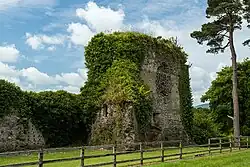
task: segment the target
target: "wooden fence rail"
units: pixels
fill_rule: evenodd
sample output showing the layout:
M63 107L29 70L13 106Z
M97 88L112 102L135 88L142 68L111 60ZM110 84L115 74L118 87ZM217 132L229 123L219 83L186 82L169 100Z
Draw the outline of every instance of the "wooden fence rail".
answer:
M0 157L20 155L23 154L38 153L38 161L32 162L20 163L16 164L0 165L0 167L18 167L32 165L36 165L39 167L44 167L46 164L60 162L73 161L80 160L80 167L96 167L108 165L112 165L114 167L118 164L122 164L132 162L138 162L142 167L146 160L157 160L160 162L164 162L165 158L174 157L179 159L183 159L183 155L191 155L198 156L207 154L211 155L212 151L219 151L220 154L224 150L228 150L232 152L235 139L231 138L212 138L208 140L208 144L200 145L191 145L183 146L182 141L178 141L179 145L178 147L164 147L164 143L171 143L169 142L163 142L141 143L133 144L139 146L139 150L129 151L117 152L118 145L108 145L100 147L101 146L86 146L70 148L43 149L38 150L22 151L16 152L0 153ZM44 160L44 154L53 152L62 151L70 151L73 150L80 150L80 156L78 157L65 158L49 160ZM87 148L91 149L96 148L101 148L104 147L112 147L112 153L101 154L93 155L85 155L85 149ZM111 155L114 159L110 162L106 162L95 164L88 165L85 162L86 159L90 159L104 157L110 157ZM241 136L238 145L239 149L244 148L248 149L249 143L249 136ZM135 159L123 160L117 160L117 157L121 155L133 154L136 153L140 153L140 158ZM158 156L144 157L144 154L150 152L154 152L156 151L160 151L160 154ZM160 144L160 148L146 149L145 150L145 146L151 144ZM207 148L209 150L201 150L189 151L185 152L185 149L192 148L198 148L196 147ZM172 149L178 149L180 153L170 154L166 155L167 151ZM212 143L212 141L217 141L216 143ZM177 141L171 141L176 142Z

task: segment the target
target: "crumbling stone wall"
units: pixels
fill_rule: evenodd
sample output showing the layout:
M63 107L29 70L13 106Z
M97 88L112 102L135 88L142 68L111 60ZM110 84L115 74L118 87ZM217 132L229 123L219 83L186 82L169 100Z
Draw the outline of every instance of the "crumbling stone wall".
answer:
M137 124L135 115L133 105L132 103L126 103L121 109L121 111L117 110L115 106L116 105L110 105L104 104L101 111L98 114L95 123L92 128L91 143L93 145L97 143L109 144L113 144L116 142L120 144L128 144L128 147L125 149L129 149L129 144L133 143L137 140L138 142L138 139Z
M89 99L89 106L95 106L98 113L97 118L93 126L90 142L96 144L104 144L117 142L122 143L129 143L139 141L153 141L162 140L189 139L186 130L189 134L192 127L192 113L191 109L192 105L188 68L185 64L187 60L187 55L177 43L175 39L164 39L160 37L155 38L142 34L134 32L116 32L118 33L108 34L101 33L93 37L86 49L85 55L86 61L86 65L89 69L88 77L88 81L82 91L82 93L90 92L87 97ZM132 112L123 106L121 115L114 106L122 102L132 101L131 107L134 114L127 115L137 115L133 117L127 117L125 113ZM120 124L125 125L129 122L129 128L120 128L119 136L115 141L112 135L116 134L115 127ZM128 140L123 134L131 134L128 136L135 136ZM98 108L108 102L104 107L100 111ZM90 90L97 90L92 96ZM104 77L108 75L116 77ZM109 95L107 100L105 95ZM124 95L122 99L119 95ZM127 82L121 82L122 79ZM115 63L117 66L113 67ZM121 72L126 71L126 73Z
M45 142L43 137L42 135L35 127L30 121L23 118L21 118L16 115L7 115L0 119L0 152L12 151L28 149L37 148L44 146Z
M153 113L152 117L151 128L146 135L147 140L153 141L158 140L173 140L186 139L188 138L181 121L180 104L179 85L180 67L181 63L179 60L169 59L171 56L158 54L154 52L150 52L149 56L145 58L143 63L141 72L141 76L145 84L146 84L150 87L153 105Z
M182 139L187 140L188 138L181 121L180 106L179 84L180 68L180 61L176 60L176 61L169 60L167 55L161 55L154 52L150 52L148 56L143 61L140 75L145 84L149 86L151 91L151 97L153 104L153 112L151 122L151 126L148 130L146 134L142 134L138 131L136 118L134 112L132 104L128 105L122 109L122 114L120 122L121 122L122 126L118 142L121 143L132 143L138 141L144 140L148 141L171 140L177 140ZM116 142L111 140L116 124L117 112L113 105L104 105L101 111L98 113L96 121L92 128L92 135L91 139L92 143L99 143L108 144Z

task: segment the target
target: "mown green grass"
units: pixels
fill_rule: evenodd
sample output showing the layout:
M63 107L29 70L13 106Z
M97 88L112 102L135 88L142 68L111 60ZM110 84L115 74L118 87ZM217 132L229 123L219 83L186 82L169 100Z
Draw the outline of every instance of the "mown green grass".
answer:
M181 160L173 162L169 162L153 165L149 166L152 167L250 167L250 150L242 150L244 151L240 151L229 153L212 156L200 157L200 158L185 160Z
M6 157L0 157L0 166L3 165L13 164L17 163L30 162L38 161L38 155L36 154L33 154L29 155L20 156ZM80 155L80 150L78 151L59 152L53 153L45 153L44 156L44 160L48 160L66 158L79 157ZM75 161L61 162L47 164L43 165L46 167L79 167L80 165L80 160ZM114 157L110 156L109 157L105 157L88 159L85 160L85 165L89 165L107 162L112 162ZM132 153L134 154L121 155L117 156L117 161L135 159L139 159L140 157L140 153ZM86 150L84 155L101 155L103 154L112 153L112 151L106 150ZM159 156L161 155L161 151L154 151L156 152L144 153L144 158L148 157ZM177 154L179 153L179 149L168 149L163 153L166 155L173 154ZM204 147L202 148L185 148L184 147L183 152L190 152L198 150L208 150L206 149L208 148ZM135 162L125 163L117 165L118 166L125 166L139 164L140 160ZM150 160L145 160L144 162L145 164L153 162L160 162L161 158L159 157L158 159ZM175 159L180 157L179 156L177 156L173 157L165 158L165 160L167 160L175 158ZM183 158L187 158L189 156L194 157L193 153L192 155L183 155ZM229 152L227 151L225 150L225 152ZM166 164L162 164L163 166ZM189 163L189 161L186 162Z

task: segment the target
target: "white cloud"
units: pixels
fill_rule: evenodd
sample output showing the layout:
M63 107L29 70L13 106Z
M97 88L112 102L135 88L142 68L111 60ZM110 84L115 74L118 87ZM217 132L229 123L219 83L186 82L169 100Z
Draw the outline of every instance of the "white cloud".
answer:
M18 58L20 55L20 54L19 50L17 50L15 45L13 44L11 45L0 46L0 61L4 62L8 62L11 63L16 62Z
M80 18L84 20L88 24L77 23L73 23L69 24L67 30L70 34L70 39L73 44L78 45L87 45L88 41L97 33L102 32L108 32L120 30L124 28L125 26L123 22L124 20L125 15L123 11L124 10L118 9L120 10L112 10L112 9L108 7L106 8L102 6L98 6L97 4L93 2L89 2L84 9L80 8L76 9L76 15Z
M24 90L38 91L51 90L55 91L58 90L65 90L72 93L79 93L80 91L80 87L82 87L87 79L87 70L85 69L79 69L75 72L63 73L55 75L49 75L46 73L39 71L36 67L32 67L26 68L20 70L13 66L9 66L8 64L5 64L0 61L0 79L8 80L9 82L13 82L19 86Z
M85 80L87 80L87 77L88 69L86 68L82 69L78 69L77 71L81 77Z
M26 78L27 80L28 81L29 81L36 85L41 85L45 84L43 85L50 84L55 84L58 82L55 80L47 74L45 73L43 73L38 70L34 67L30 67L26 69L23 69L20 71L22 76Z
M75 86L67 85L69 86L61 86L55 87L57 88L53 90L63 90L67 91L71 93L79 94L80 92L80 88Z
M42 44L42 42L40 38L36 36L32 36L31 34L27 33L26 32L26 36L27 40L26 38L26 44L27 44L33 48L31 49L37 49L43 46L41 46Z
M107 8L100 6L99 6L94 2L88 2L88 3L85 8L86 9L78 8L76 11L76 15L81 18L85 20L89 26L97 32L100 32L108 30L118 30L122 28L125 15L123 10L121 9L120 9L116 11L108 7Z
M193 91L197 91L197 92L205 90L210 86L211 78L211 77L207 71L206 71L202 68L194 66L195 67L191 67L190 71L192 80L191 79L191 83L193 90Z
M80 87L83 86L85 81L86 81L86 78L82 78L80 74L78 73L63 73L60 75L56 75L55 79L62 82L66 83L72 86L76 86Z
M50 51L55 51L56 49L56 47L55 46L51 46L47 48L49 52Z
M77 23L73 23L69 24L69 25L67 30L70 34L71 32L70 39L72 42L73 43L77 45L86 45L91 38L92 36L93 38L94 34L89 28L89 27L83 24Z
M0 75L2 78L5 77L18 77L19 75L19 73L14 66L10 66L7 64L3 64L5 63L0 62Z
M20 83L19 74L20 74L18 70L16 70L14 66L10 66L1 62L0 63L0 79L8 80L9 81L13 83L21 85L20 84L21 82Z
M194 102L195 104L199 104L200 103L200 99L201 95L205 93L205 92L209 87L212 80L213 79L211 74L204 70L203 68L195 66L192 66L190 69L191 85L193 93Z
M66 38L65 36L61 35L49 36L42 34L33 35L29 33L26 33L26 44L28 44L31 48L35 50L39 49L44 48L44 45L59 45L63 44Z
M171 28L168 27L166 23L165 25L162 24L158 21L150 20L147 18L141 22L137 24L137 26L139 29L139 30L144 32L145 33L150 34L154 36L173 37L171 36L181 36L182 34L182 32L178 30ZM173 22L171 22L171 24L176 24Z
M80 94L80 88L79 87L68 85L70 86L63 87L62 89L69 92L78 94L79 92ZM82 84L82 86L83 86L83 85Z

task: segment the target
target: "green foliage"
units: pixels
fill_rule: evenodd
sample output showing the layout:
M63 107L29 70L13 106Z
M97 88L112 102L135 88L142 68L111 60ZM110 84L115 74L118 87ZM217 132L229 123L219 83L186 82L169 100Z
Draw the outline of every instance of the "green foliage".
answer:
M244 17L247 21L248 23L248 28L250 28L250 0L244 0L245 9L244 7L245 14ZM244 41L243 45L247 45L250 46L250 39L249 39L245 41Z
M150 122L150 118L152 109L149 97L150 91L148 87L144 85L142 80L140 78L140 72L136 64L128 60L124 60L115 60L112 65L107 71L103 84L106 86L106 90L103 96L103 100L108 104L113 104L118 105L117 108L121 108L126 102L132 102L136 110L136 116L141 132L145 132L148 127ZM122 122L117 120L116 122Z
M4 80L0 80L0 117L10 114L16 114L22 118L30 119L33 124L40 130L45 138L46 143L48 146L55 147L63 146L73 144L76 142L86 142L88 135L87 135L90 131L91 119L89 114L84 110L83 103L84 99L79 95L72 94L64 91L50 92L52 91L36 93L32 92L24 92L17 86Z
M193 117L193 113L192 108L193 101L191 91L189 73L189 66L185 65L184 64L181 68L181 73L179 83L179 90L181 109L181 118L185 129L187 133L191 136L192 136Z
M209 48L207 51L209 53L218 53L219 51L224 52L225 49L229 47L230 42L229 44L230 33L234 33L233 32L238 29L241 29L242 25L242 19L243 5L241 1L239 0L208 0L208 6L206 12L206 17L208 18L212 18L214 21L207 23L202 25L201 31L195 31L191 33L191 37L196 39L199 44L204 44L202 43L206 41Z
M105 93L103 97L103 99L106 103L117 104L121 104L125 102L132 102L136 103L138 94L140 96L146 96L150 93L149 90L145 90L144 86L145 87L140 79L140 72L136 64L128 60L115 60L112 65L107 71L104 77L104 79L102 83L106 88Z
M202 144L207 143L208 139L213 137L217 137L220 136L219 127L219 125L215 123L215 122L212 115L210 110L208 109L198 108L200 109L193 109L194 116L193 123L192 133L194 141L197 144Z
M245 11L245 18L248 22L249 24L250 22L250 0L244 0L245 9L244 7Z
M214 118L217 123L221 124L220 130L224 133L231 133L232 123L231 119L227 118L227 115L233 116L233 108L231 91L232 89L232 67L224 67L221 71L217 73L217 78L213 81L211 86L206 93L202 96L201 101L209 101L212 112ZM249 131L250 125L250 110L249 112L250 105L249 100L250 102L250 60L246 59L242 63L238 63L238 84L240 89L238 90L239 94L240 121L241 128L242 132L242 135L250 135Z
M8 82L4 80L0 80L0 118L11 113L17 113L22 111L20 110L24 110L26 106L24 104L24 96L22 91L19 87L14 84Z
M149 96L149 90L146 85L145 86L140 78L141 63L152 51L159 55L168 56L169 61L179 61L183 66L181 69L183 73L181 79L183 78L184 83L181 82L180 89L180 94L182 99L181 103L183 115L183 119L187 125L187 129L191 129L192 115L191 108L192 104L190 88L188 74L188 68L184 65L186 62L187 56L174 39L164 39L160 37L156 38L143 34L135 32L116 32L112 34L100 33L93 37L85 49L85 55L86 65L89 70L88 73L88 80L83 88L81 88L81 94L85 99L85 109L94 113L97 113L104 102L115 104L119 104L118 106L124 102L133 102L136 112L136 116L142 133L146 132L147 128L150 124L150 120L152 108L152 102Z
M37 93L29 93L33 100L32 111L29 116L32 118L32 122L40 129L46 141L46 144L52 147L59 146L65 146L73 143L77 141L86 141L88 132L87 125L87 119L88 115L83 109L83 100L81 96L69 93L65 91L59 91L55 92L49 91Z
M100 83L106 72L108 68L110 68L115 60L123 59L128 60L136 64L137 68L140 68L141 63L148 54L149 49L157 50L158 54L175 53L171 55L173 59L186 59L180 47L176 46L171 40L153 38L149 36L140 33L134 32L115 32L114 34L108 34L100 33L93 37L85 49L85 53L86 67L89 69L88 74L88 80L85 85L81 90L82 94L90 100L91 108L94 101L94 106L97 106L101 103L100 98L103 93L105 89L100 85ZM96 90L91 92L90 90Z

